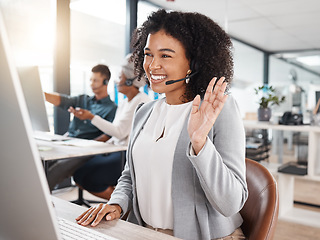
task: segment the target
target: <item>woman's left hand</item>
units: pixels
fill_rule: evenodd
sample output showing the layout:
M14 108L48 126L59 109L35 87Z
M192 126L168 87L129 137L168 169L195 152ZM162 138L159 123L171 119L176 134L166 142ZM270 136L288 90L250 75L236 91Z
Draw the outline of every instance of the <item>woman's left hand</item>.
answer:
M223 107L226 100L228 96L224 94L227 84L224 80L226 78L222 77L218 80L215 76L210 82L205 93L203 102L200 107L200 96L198 95L194 98L191 113L189 119L188 127L188 131L192 146L195 153L198 154L205 144L207 135L214 124ZM214 86L214 82L218 81L215 87Z

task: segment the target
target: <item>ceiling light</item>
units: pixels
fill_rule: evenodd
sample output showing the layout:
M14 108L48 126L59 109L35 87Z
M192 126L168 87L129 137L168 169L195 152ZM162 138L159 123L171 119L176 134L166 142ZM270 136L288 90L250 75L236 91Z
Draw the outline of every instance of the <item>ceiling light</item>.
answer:
M296 60L300 62L309 66L320 66L320 56L304 56L302 57L298 57Z

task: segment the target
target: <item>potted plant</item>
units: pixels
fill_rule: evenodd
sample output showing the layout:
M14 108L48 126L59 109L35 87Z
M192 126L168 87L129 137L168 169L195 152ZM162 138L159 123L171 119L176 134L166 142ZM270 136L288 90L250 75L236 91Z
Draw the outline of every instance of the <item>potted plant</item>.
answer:
M270 106L277 105L285 101L285 96L279 97L276 95L274 87L266 85L262 85L264 86L258 86L260 87L254 89L256 94L260 97L259 99L258 120L261 121L269 121L271 117L271 111Z

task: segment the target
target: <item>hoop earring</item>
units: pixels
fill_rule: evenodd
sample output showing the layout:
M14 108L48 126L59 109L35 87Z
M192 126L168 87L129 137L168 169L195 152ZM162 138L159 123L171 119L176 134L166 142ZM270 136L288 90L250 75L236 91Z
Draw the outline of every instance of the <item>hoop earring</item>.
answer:
M185 84L188 84L190 80L189 75L191 74L192 70L189 69L187 72L186 78L185 82L187 83Z

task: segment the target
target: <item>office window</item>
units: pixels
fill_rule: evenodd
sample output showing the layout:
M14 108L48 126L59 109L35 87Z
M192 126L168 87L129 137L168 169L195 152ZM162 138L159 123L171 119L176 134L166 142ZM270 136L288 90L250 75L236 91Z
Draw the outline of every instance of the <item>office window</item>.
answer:
M90 84L91 68L97 64L105 64L110 67L111 74L111 78L108 89L112 99L114 99L114 88L113 81L118 78L120 68L118 67L122 64L125 54L125 34L126 12L126 0L79 0L77 1L71 1L70 7L71 11L71 64L70 68L71 76L71 94L74 95L84 93L92 95Z
M231 89L231 92L238 102L240 111L243 118L246 116L246 113L256 113L259 106L257 102L258 100L255 94L254 88L263 84L263 52L255 49L236 40L232 40L234 47L234 78Z
M280 59L274 56L271 56L270 59L269 80L269 84L274 86L277 88L278 92L285 96L286 96L286 101L279 106L277 106L273 109L277 112L282 113L286 111L291 111L294 104L294 97L296 94L296 89L295 85L303 89L300 95L301 101L301 107L300 111L304 114L305 118L308 118L307 110L312 110L315 106L315 100L314 96L315 92L315 89L320 89L320 77L314 74L287 62ZM292 78L292 75L295 75L296 80Z
M152 12L157 11L159 8L153 4L149 2L141 1L139 1L138 4L138 10L137 21L137 25L138 27L142 25L142 24Z
M53 87L52 81L53 50L54 42L54 17L56 12L56 8L53 2L49 0L37 0L23 1L0 1L0 7L4 20L10 43L14 61L17 67L32 66L38 66L43 90L46 91L52 91ZM50 126L53 126L53 109L50 104L46 104L50 122Z
M53 17L55 13L55 9L52 5L50 0L37 0L23 1L0 1L0 9L2 13L6 27L16 66L29 66L31 65L46 66L52 65L53 61L53 38L54 34L53 29L54 24Z
M153 12L158 10L159 8L155 5L149 2L141 1L139 1L138 4L137 24L137 27L139 27L144 23L142 22L146 21L148 16ZM145 85L144 92L146 92L148 94L151 99L158 99L164 97L164 94L160 94L153 92L149 87L148 89Z

